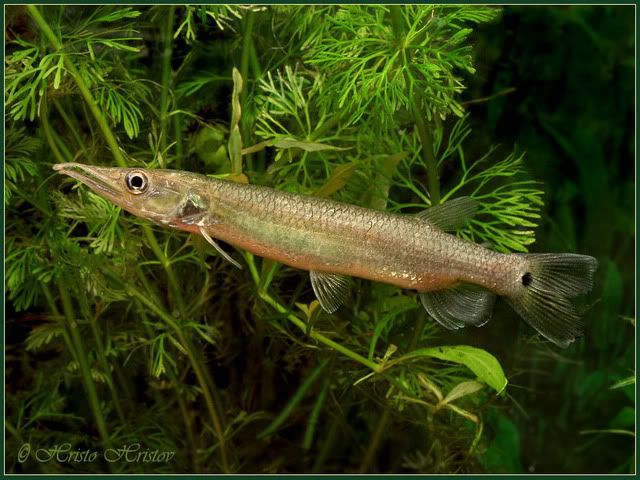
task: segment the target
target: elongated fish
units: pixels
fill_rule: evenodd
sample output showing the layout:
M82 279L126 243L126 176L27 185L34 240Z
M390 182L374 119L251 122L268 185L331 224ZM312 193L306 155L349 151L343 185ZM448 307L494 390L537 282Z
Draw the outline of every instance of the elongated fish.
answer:
M477 209L477 203L468 197L461 197L413 215L393 214L329 200L285 192L262 186L240 184L182 171L95 167L76 163L54 164L54 170L79 180L100 195L133 214L163 225L200 234L234 265L241 266L217 245L215 238L258 255L310 272L311 284L322 308L331 314L337 310L347 295L350 275L418 291L421 302L431 317L448 329L457 329L467 325L481 326L489 320L496 295L503 296L518 314L546 338L560 346L568 346L581 332L580 320L570 300L574 297L591 290L597 262L592 256L573 254L501 254L447 233L461 226Z

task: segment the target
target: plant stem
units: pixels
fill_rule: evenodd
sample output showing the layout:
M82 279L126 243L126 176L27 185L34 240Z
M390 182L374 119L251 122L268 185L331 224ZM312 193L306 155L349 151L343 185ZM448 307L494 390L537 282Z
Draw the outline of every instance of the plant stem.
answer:
M179 387L178 380L172 371L169 375L170 379L174 385L175 395L185 426L187 437L187 443L192 459L192 465L194 472L192 473L200 473L200 468L198 460L197 448L192 426L192 422L182 393Z
M96 387L91 374L91 370L89 366L83 344L83 340L78 329L74 314L72 302L66 287L62 282L58 282L58 288L63 308L64 315L68 329L71 335L71 339L76 355L76 359L79 365L83 381L88 397L90 406L94 416L98 430L105 448L111 448L111 442L97 393Z
M74 347L69 334L69 330L65 321L57 306L52 294L47 284L42 284L42 289L46 299L49 307L52 313L57 317L62 319L61 323L63 331L63 337L68 348L73 358L77 358L77 354Z
M433 138L421 110L422 100L419 94L412 89L412 79L409 72L409 67L411 63L411 53L407 48L407 60L403 66L403 72L407 89L409 90L409 95L411 99L411 110L413 118L421 143L422 147L421 151L423 160L427 169L429 195L433 206L439 204L441 199L438 168L434 153ZM393 30L395 36L400 48L404 50L405 47L403 39L404 31L401 7L398 5L390 5L389 9Z
M245 21L245 28L243 34L243 45L241 57L241 65L240 72L245 86L247 85L248 81L249 66L250 54L252 46L252 33L255 19L253 11L249 11L246 16ZM240 95L241 103L244 111L246 104L248 88L244 88Z
M258 289L258 293L261 298L279 312L285 315L287 319L301 330L308 336L361 364L369 368L375 373L380 375L399 390L411 396L411 392L400 382L389 375L385 372L386 366L384 363L377 363L335 342L329 338L309 328L305 322L291 313L289 309L279 303L265 291L260 289L260 276L254 262L253 255L245 252L245 256L251 274Z
M24 443L24 442L20 434L17 429L13 426L11 422L6 419L5 420L5 427L8 432L20 443Z
M187 437L187 446L192 458L193 473L200 473L200 468L198 460L198 447L193 430L193 423L189 415L187 406L184 399L184 394L180 387L180 382L172 368L167 368L166 373L175 390L175 397L178 403L182 415ZM141 309L140 314L145 331L149 338L153 338L153 332L149 324L147 314ZM151 295L155 295L148 289L149 285L139 267L136 270L140 279L148 290L147 293ZM154 389L154 395L156 403L163 401ZM149 372L153 371L149 365Z
M63 155L58 147L53 135L48 119L48 110L46 106L46 101L43 101L42 105L43 105L41 118L44 132L51 151L56 159L58 163L63 163L67 161Z
M384 436L384 433L388 431L391 420L391 410L386 407L381 416L364 458L360 467L359 473L366 473L370 468L374 456L377 451ZM420 315L418 320L414 327L413 334L407 349L409 352L413 351L416 347L426 322L424 314Z
M88 87L84 81L78 70L68 55L64 55L65 66L74 79L79 90L100 128L112 152L117 164L121 167L127 167L126 162L120 150L116 139L113 133L109 127L98 106L94 100ZM57 51L62 50L63 46L35 5L27 5L26 8L43 33L51 44Z
M174 131L175 147L175 163L176 169L181 169L182 167L183 148L182 137L182 124L181 115L176 113L172 116L173 118Z
M423 159L427 168L428 180L428 187L432 206L438 205L441 199L439 179L439 173L436 160L434 154L432 133L427 126L423 116L420 110L420 99L418 94L414 92L414 99L412 107L413 114L419 137L422 144L422 153Z
M212 391L208 388L207 383L208 378L193 348L188 339L181 329L176 332L181 343L185 346L186 352L199 383L200 383L210 417L211 417L214 429L218 438L223 472L230 473L230 467L228 459L227 448L223 424L217 409L213 396Z
M240 71L243 81L244 87L240 93L240 102L243 114L240 121L242 139L245 144L250 143L249 136L249 129L247 113L247 107L249 68L250 53L252 48L252 35L255 18L253 11L249 10L245 18L243 37L243 42ZM253 168L251 155L246 155L245 160L249 171Z
M122 167L126 167L126 163L114 135L99 109L88 88L77 69L69 57L65 56L65 65L74 78L79 90L97 122L111 150L117 164ZM147 224L142 227L151 248L163 267L167 275L174 299L182 317L184 318L185 309L179 286L170 263L162 250L151 229ZM187 350L195 372L201 384L210 412L213 412L212 420L220 441L220 447L223 467L225 471L229 471L222 427L219 421L211 399L211 395L207 386L206 378L192 351ZM56 50L62 50L62 45L36 7L28 4L27 9L42 31ZM172 326L178 332L182 340L186 340L179 326L171 319ZM167 314L165 320L172 317ZM82 358L80 350L78 357ZM160 118L166 119L166 115Z
M254 86L262 76L262 72L259 61L255 46L255 42L251 42L250 59L254 80ZM265 150L261 150L257 152L257 166L255 163L253 166L255 170L259 171L263 171L266 167L266 154Z
M4 421L6 430L11 434L20 445L22 445L25 443L20 433L17 429L9 420L5 419ZM43 463L37 461L38 469L41 473L46 474L50 472L47 472ZM6 440L6 435L5 438Z
M267 303L280 313L284 314L286 318L303 332L312 338L325 345L339 352L357 362L369 368L377 373L381 371L380 365L375 362L369 360L365 357L339 344L327 337L321 334L316 332L312 329L308 333L308 327L305 322L293 314L285 307L278 302L265 291L259 290L259 296ZM256 286L260 286L260 277L255 265L252 254L245 254L248 265Z
M378 422L378 424L367 449L367 451L359 469L359 473L363 474L368 472L372 463L372 462L384 435L387 431L390 420L390 408L385 408Z
M200 385L214 429L218 438L220 449L221 460L224 472L228 473L230 470L225 442L224 432L224 428L214 402L213 396L209 388L206 375L191 345L179 324L175 320L174 318L157 305L141 292L134 288L128 285L124 285L127 289L129 294L137 299L150 310L164 321L173 329L186 352L189 360Z
M255 42L251 42L250 61L253 72L254 79L257 81L262 76L262 72L259 61L257 53L255 46Z
M164 33L164 44L162 52L162 85L160 101L160 150L164 156L167 143L168 129L168 104L169 92L171 85L171 62L172 56L173 28L175 13L175 6L171 5L168 9Z
M97 319L95 315L90 315L89 322L96 346L97 355L107 378L108 386L111 392L113 402L120 421L122 425L126 425L126 418L120 402L118 393L115 387L115 384L102 342L103 335L101 334Z
M184 318L186 310L181 294L181 290L171 265L171 263L164 253L157 240L151 227L145 224L142 227L151 249L165 271L172 294L173 299L178 308L180 315Z
M87 105L94 116L111 150L117 164L122 167L126 167L126 162L120 150L115 137L108 124L100 111L87 86L84 82L77 69L69 57L65 56L65 65L74 78L79 89ZM181 316L184 316L185 310L179 286L170 263L162 251L151 229L148 225L144 225L142 228L154 253L162 265L166 272L173 295L175 301ZM32 5L27 5L27 9L51 44L57 50L62 50L62 45L38 10L36 6ZM225 469L227 468L226 461L226 453L225 451L224 458Z
M327 435L325 436L321 450L317 456L312 469L312 473L318 473L326 461L327 458L335 441L336 435L338 432L338 426L339 418L336 414L333 418L330 424Z
M41 104L41 118L45 135L54 155L58 161L71 161L73 157L64 142L52 127L49 118L49 107L46 97Z
M85 147L81 137L78 131L76 126L71 118L57 100L53 99L52 102L57 112L63 120L67 126L78 146L81 152L85 153Z

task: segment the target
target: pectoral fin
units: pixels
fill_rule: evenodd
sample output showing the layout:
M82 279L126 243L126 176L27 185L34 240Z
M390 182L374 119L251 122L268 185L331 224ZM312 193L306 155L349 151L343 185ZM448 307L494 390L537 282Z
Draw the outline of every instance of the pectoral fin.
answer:
M335 312L342 304L346 298L349 284L348 277L343 275L310 271L310 277L313 290L321 306L326 312L331 313Z
M478 209L479 203L471 197L459 197L454 199L427 209L417 214L418 217L436 226L445 231L453 231L462 227L468 220L474 216Z
M202 226L198 227L200 233L207 241L210 244L218 251L218 253L235 266L240 269L242 269L242 265L235 260L220 247L211 237Z
M459 329L466 325L483 326L490 318L495 298L495 294L480 287L465 284L450 289L427 292L423 292L419 294L422 304L432 318L448 329Z

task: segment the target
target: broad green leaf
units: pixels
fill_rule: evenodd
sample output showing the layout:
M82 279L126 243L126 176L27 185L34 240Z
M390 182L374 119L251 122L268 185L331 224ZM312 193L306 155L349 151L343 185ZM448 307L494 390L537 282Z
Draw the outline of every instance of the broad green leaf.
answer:
M245 184L249 184L249 179L245 174L241 173L237 174L231 173L223 173L225 174L207 175L213 178L218 178L230 181L237 183Z
M610 387L610 389L617 389L625 387L630 385L634 385L635 383L635 378L634 376L630 376L617 382Z
M242 174L242 140L239 125L242 113L240 98L240 94L243 88L243 80L239 71L234 66L232 73L233 81L234 85L232 95L232 116L230 128L230 134L228 144L228 149L231 162L231 171L235 174Z
M424 357L429 357L452 362L464 365L470 369L479 379L489 385L499 394L505 389L508 381L498 360L492 355L486 351L481 349L465 345L457 346L445 346L419 349L409 353L396 361Z
M231 133L229 137L228 146L229 155L231 160L231 165L232 173L237 174L242 173L242 156L241 152L242 146L242 140L240 130L237 125L231 129Z
M232 110L231 129L239 125L240 120L242 112L240 101L240 95L243 89L243 80L241 75L239 71L234 67L232 71L233 84L234 84L232 95Z
M91 20L91 23L112 22L125 18L135 18L141 15L142 12L135 10L131 7L127 7L127 8L115 10L115 11L108 12Z
M523 472L522 462L520 458L521 454L521 441L519 429L509 418L501 413L495 411L488 414L489 421L493 428L494 432L493 437L490 441L483 455L478 458L487 471L494 473L506 473L515 474Z
M215 126L200 128L193 137L192 144L193 149L201 161L203 161L207 167L207 170L214 171L221 173L225 172L224 167L228 167L227 162L227 150L225 144L226 133L222 129Z
M337 166L334 170L331 176L327 181L327 182L314 192L314 195L320 197L328 197L345 186L356 170L356 165L352 163Z
M59 88L61 81L61 77L64 67L64 56L61 55L57 65L57 68L56 73L54 77L54 83L53 85L56 90Z
M480 382L476 381L466 381L457 385L451 389L442 402L446 404L454 401L465 396L476 392L482 389L484 385Z
M579 433L583 435L590 434L613 434L624 435L628 436L635 437L635 432L630 430L620 429L592 429L588 430L583 430Z
M374 156L374 160L376 167L376 172L375 179L372 183L376 186L368 192L364 204L374 209L384 210L386 209L392 178L396 170L399 163L409 155L409 152L400 152L395 154L376 158Z
M609 427L615 429L623 429L627 428L632 429L635 424L635 408L626 406L621 409L613 419L609 422Z
M291 138L282 138L273 141L272 145L278 148L299 148L306 151L311 152L321 151L326 150L347 150L347 148L343 148L337 147L330 145L309 141L298 140Z
M446 408L447 408L461 416L465 418L466 418L474 423L479 424L480 420L479 420L478 416L472 413L453 404L445 404Z

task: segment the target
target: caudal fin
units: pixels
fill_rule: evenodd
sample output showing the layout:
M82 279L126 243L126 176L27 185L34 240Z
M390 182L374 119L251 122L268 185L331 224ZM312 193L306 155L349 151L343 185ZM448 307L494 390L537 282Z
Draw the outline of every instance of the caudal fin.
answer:
M593 287L593 275L597 268L597 260L590 256L574 254L528 254L524 256L527 261L527 271L522 276L518 292L506 298L514 310L543 336L558 345L564 347L568 346L576 337L581 335L582 329L580 318L570 300L580 294L588 292Z

